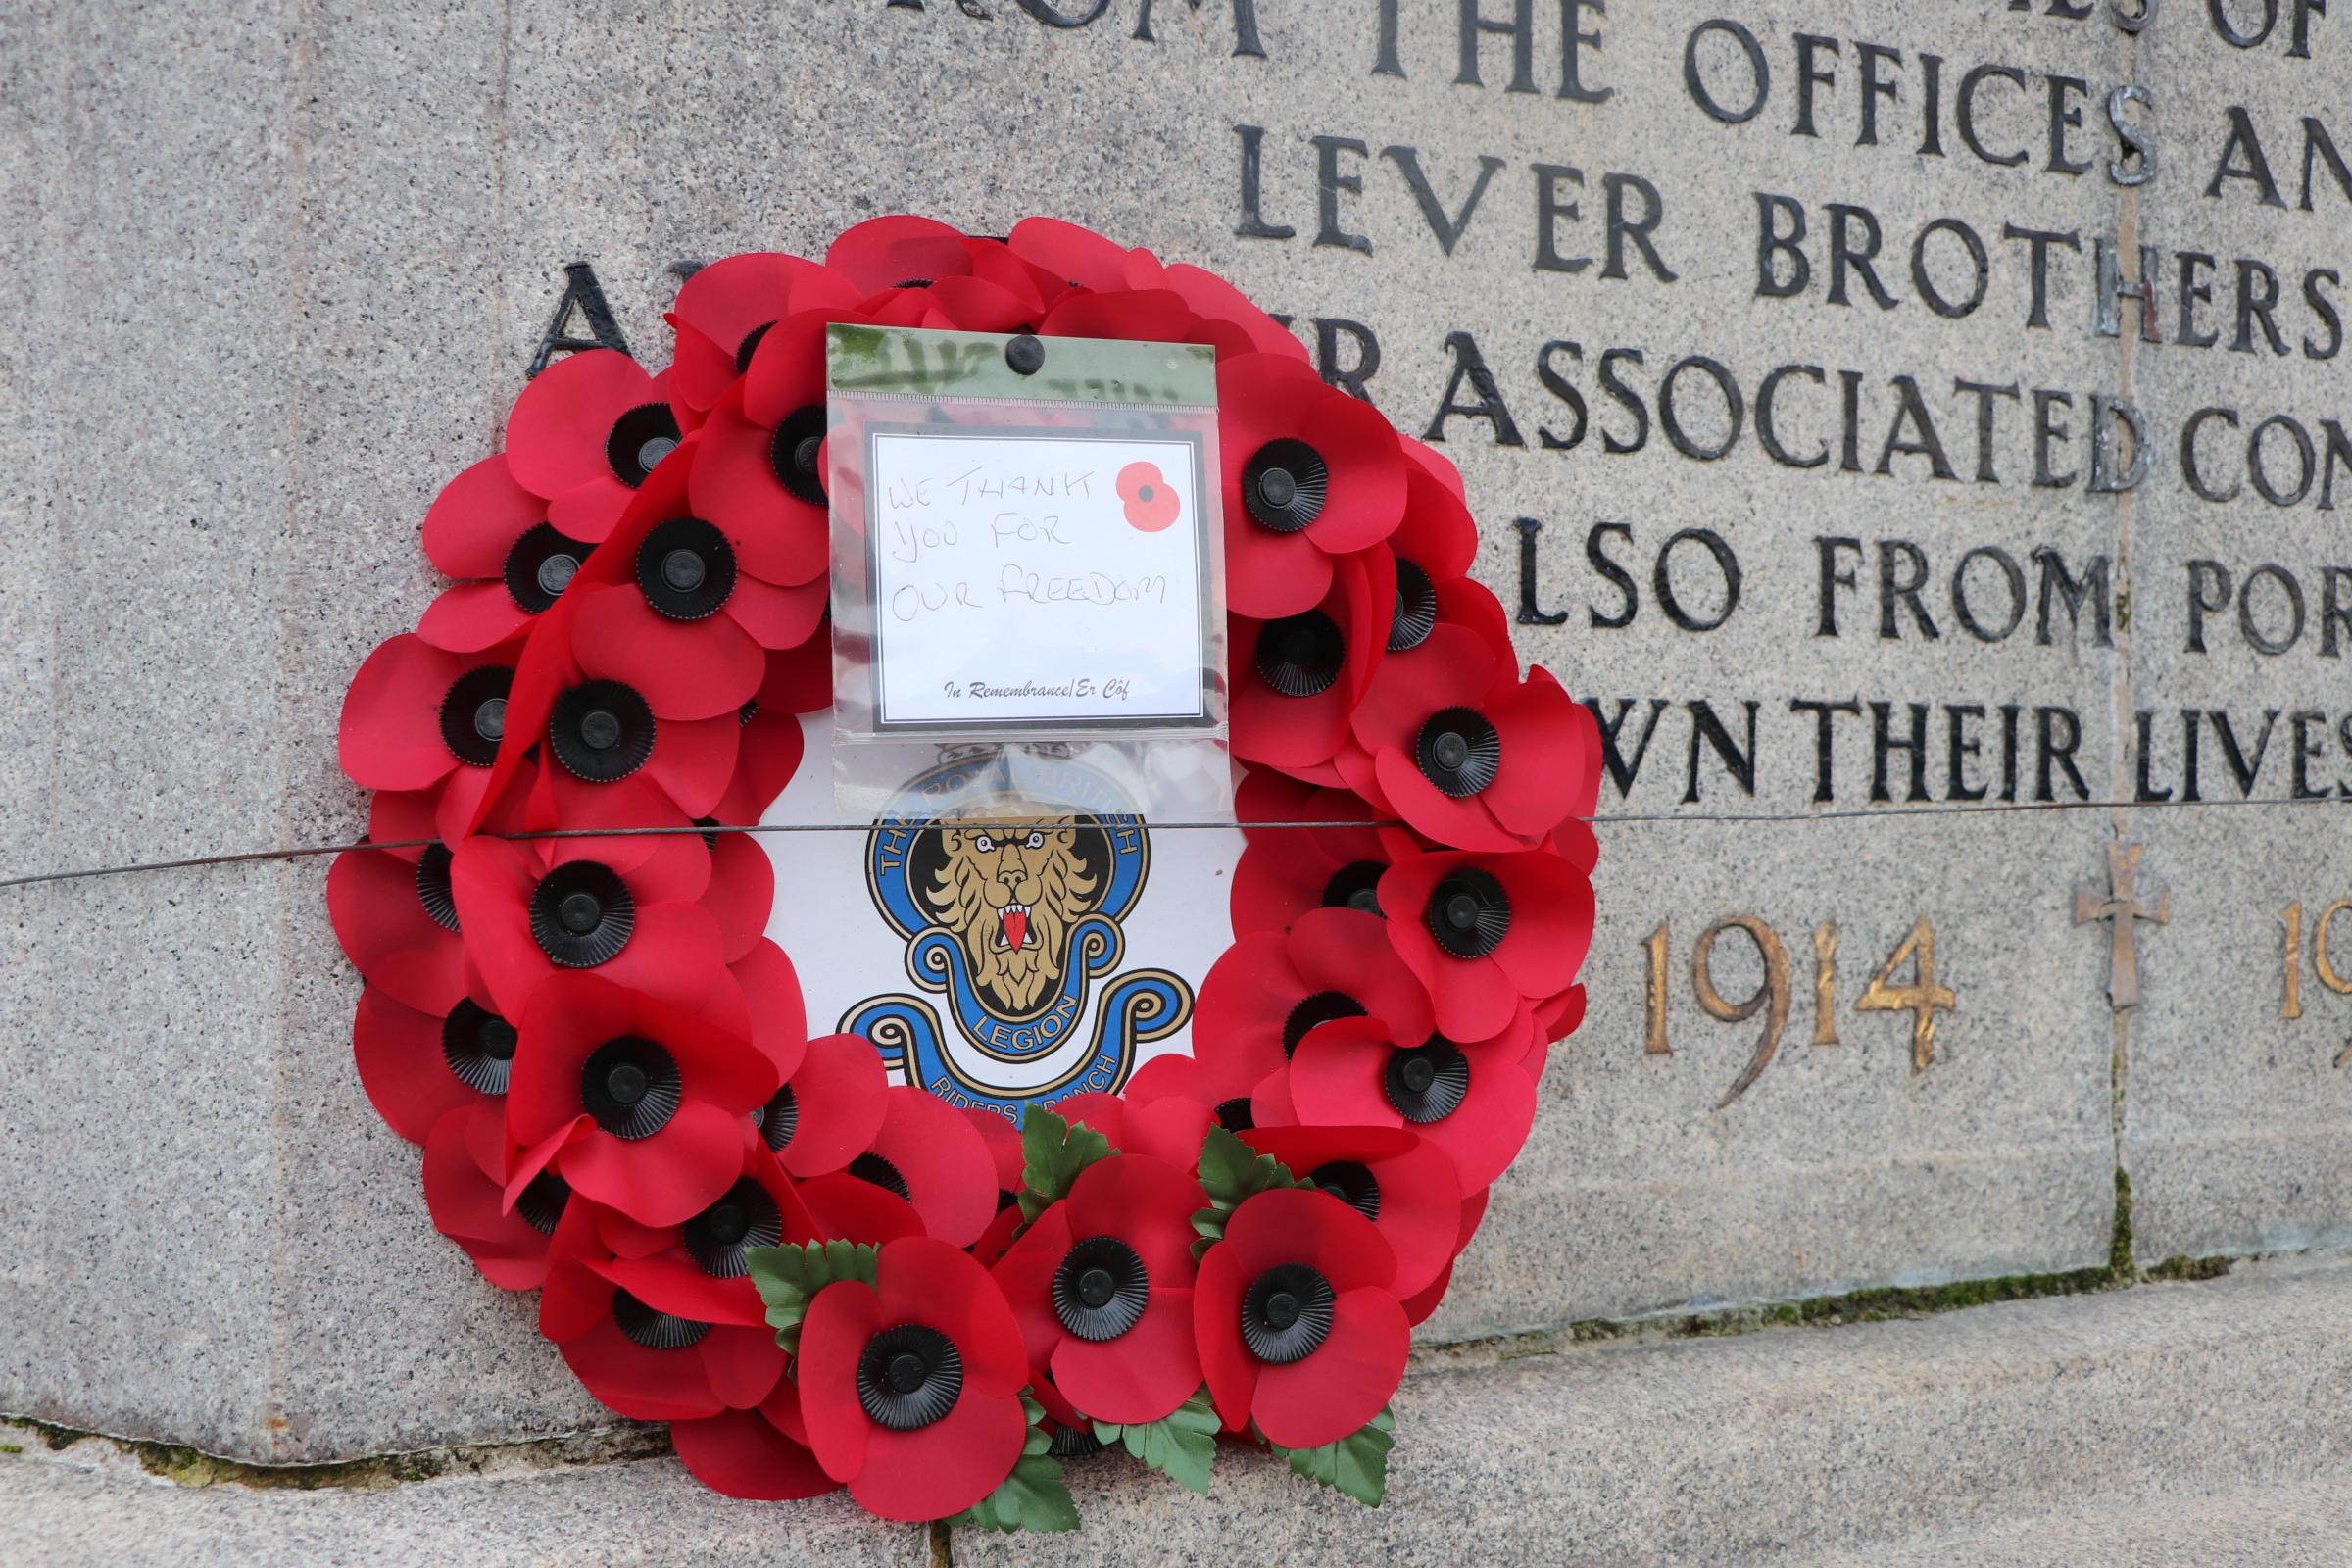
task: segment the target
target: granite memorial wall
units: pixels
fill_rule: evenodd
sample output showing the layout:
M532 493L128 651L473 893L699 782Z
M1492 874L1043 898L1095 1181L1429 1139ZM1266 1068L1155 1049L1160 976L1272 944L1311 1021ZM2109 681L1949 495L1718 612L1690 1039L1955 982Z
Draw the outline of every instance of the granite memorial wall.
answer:
M815 250L860 217L914 210L982 233L1045 212L1226 274L1297 330L1323 374L1459 463L1520 647L1592 709L1606 746L1589 1019L1552 1056L1535 1131L1424 1340L2100 1264L2124 1223L2140 1261L2339 1245L2352 1230L2352 858L2325 803L2352 797L2352 708L2336 696L2352 632L2352 442L2341 389L2352 290L2352 19L2311 0L863 0L643 8L516 2L501 9L323 8L289 17L188 7L6 21L7 161L9 569L0 614L24 742L0 759L0 847L11 874L351 840L365 823L331 739L349 671L436 592L416 529L442 478L485 452L530 368L571 344L657 342L662 310L700 260L745 249ZM27 1231L0 1261L0 1408L262 1460L313 1460L593 1426L601 1414L530 1328L426 1223L412 1150L368 1112L348 1054L355 977L325 929L322 859L241 863L1 889L8 1079L0 1119Z

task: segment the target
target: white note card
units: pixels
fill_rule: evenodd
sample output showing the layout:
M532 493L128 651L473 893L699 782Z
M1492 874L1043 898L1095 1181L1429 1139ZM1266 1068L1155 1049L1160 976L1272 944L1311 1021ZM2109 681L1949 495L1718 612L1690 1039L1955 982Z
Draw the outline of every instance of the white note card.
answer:
M868 548L873 610L877 728L1040 725L1161 727L1205 720L1208 615L1200 443L1183 435L927 426L869 429Z

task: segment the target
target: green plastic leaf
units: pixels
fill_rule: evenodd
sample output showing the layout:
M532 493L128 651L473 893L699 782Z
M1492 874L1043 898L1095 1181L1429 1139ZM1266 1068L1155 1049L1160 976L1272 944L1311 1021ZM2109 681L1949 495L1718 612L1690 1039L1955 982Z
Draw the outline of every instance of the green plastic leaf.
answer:
M1025 1161L1022 1190L1016 1195L1025 1227L1054 1202L1065 1197L1083 1169L1114 1152L1106 1138L1082 1122L1073 1126L1051 1111L1034 1106L1025 1112L1021 1127Z
M746 1250L750 1275L767 1309L766 1320L777 1332L777 1343L790 1354L797 1354L800 1329L812 1298L827 1286L851 1279L871 1285L876 1279L877 1247L837 1240L827 1242L754 1248Z
M1043 1430L1044 1408L1024 1391L1022 1400L1030 1424L1022 1453L1007 1478L978 1503L946 1521L951 1526L970 1526L1009 1533L1019 1531L1050 1533L1075 1531L1080 1525L1074 1501L1061 1478L1062 1466L1047 1452L1051 1440Z
M1120 1442L1131 1455L1196 1493L1209 1492L1217 1432L1221 1426L1204 1386L1168 1416L1156 1422L1141 1424L1093 1423L1096 1439L1106 1446Z
M1312 1189L1312 1183L1298 1177L1272 1155L1259 1153L1232 1132L1212 1126L1205 1135L1198 1166L1199 1177L1211 1205L1195 1213L1193 1223L1200 1238L1194 1245L1194 1256L1200 1256L1213 1242L1222 1239L1230 1212L1248 1199L1263 1191L1292 1188Z
M1385 1494L1387 1458L1394 1444L1394 1414L1386 1407L1360 1430L1332 1444L1309 1449L1288 1449L1269 1444L1274 1452L1286 1456L1294 1472L1345 1494L1368 1505L1379 1506Z

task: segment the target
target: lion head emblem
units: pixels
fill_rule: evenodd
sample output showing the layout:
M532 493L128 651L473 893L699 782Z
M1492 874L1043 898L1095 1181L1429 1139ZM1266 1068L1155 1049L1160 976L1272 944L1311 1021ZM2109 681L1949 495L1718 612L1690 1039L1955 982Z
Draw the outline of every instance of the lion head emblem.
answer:
M937 829L944 860L920 895L934 922L955 935L965 954L974 984L1007 1015L1020 1016L1038 1004L1059 982L1067 958L1070 926L1090 909L1098 882L1078 851L1079 822L1067 815L1011 819L997 806L968 808L965 814L986 824L963 827L953 818L942 819Z

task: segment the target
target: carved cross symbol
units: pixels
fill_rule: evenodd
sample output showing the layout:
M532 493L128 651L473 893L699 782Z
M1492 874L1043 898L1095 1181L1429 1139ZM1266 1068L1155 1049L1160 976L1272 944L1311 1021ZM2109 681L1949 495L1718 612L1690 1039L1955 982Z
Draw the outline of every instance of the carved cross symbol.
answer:
M2111 843L2105 847L2110 870L2108 891L2077 890L2075 897L2075 923L2079 925L2104 919L2111 922L2109 994L2114 1011L2134 1007L2138 1001L2135 921L2145 919L2161 925L2169 922L2170 889L2152 889L2152 905L2138 903L2135 880L2144 846Z

